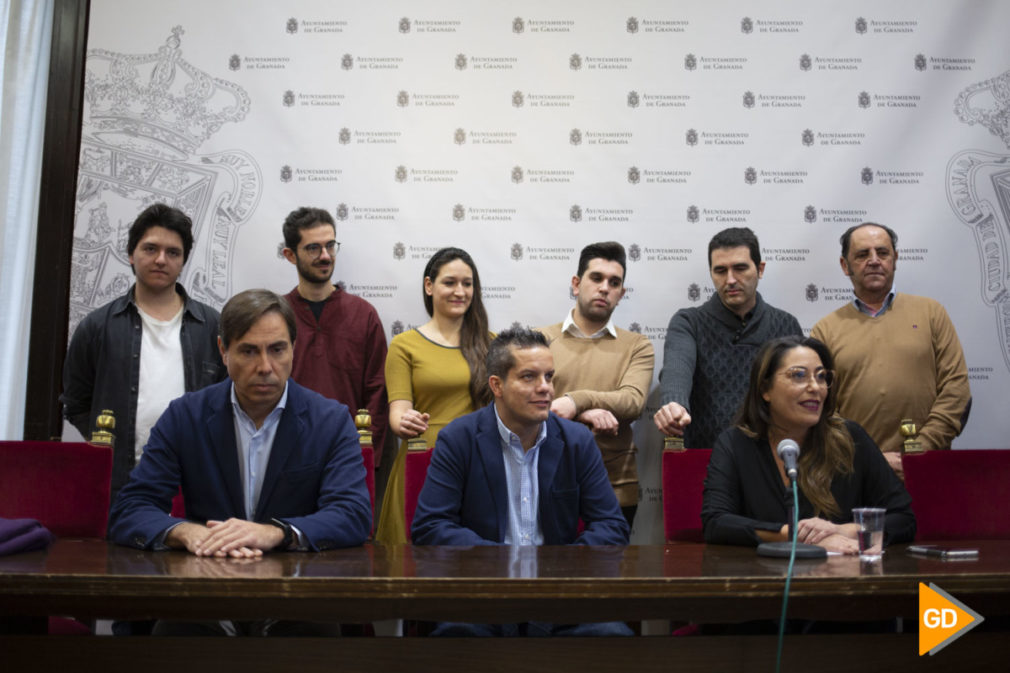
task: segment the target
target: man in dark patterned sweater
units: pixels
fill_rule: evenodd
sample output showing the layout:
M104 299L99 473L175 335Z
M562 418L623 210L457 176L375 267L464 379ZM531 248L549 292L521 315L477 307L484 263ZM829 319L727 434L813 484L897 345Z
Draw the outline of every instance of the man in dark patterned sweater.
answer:
M761 345L770 339L791 334L803 335L795 316L766 304L756 289L765 267L757 238L750 228L727 228L716 234L709 243L708 256L710 272L716 292L703 306L681 309L671 318L665 339L663 368L660 377L663 405L654 416L655 425L666 435L683 436L686 448L710 448L723 430L730 426L747 386L747 378L754 356Z

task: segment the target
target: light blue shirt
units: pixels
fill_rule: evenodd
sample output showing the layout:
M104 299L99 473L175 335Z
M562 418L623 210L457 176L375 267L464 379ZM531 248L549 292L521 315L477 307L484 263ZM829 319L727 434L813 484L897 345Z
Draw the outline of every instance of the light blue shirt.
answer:
M856 296L853 301L855 308L862 313L872 317L876 317L883 314L891 307L896 292L892 284L892 287L879 311L874 311L857 297Z
M539 448L546 437L546 423L542 423L538 437L533 447L528 451L524 451L518 436L507 428L502 421L495 405L494 410L499 432L503 454L508 500L508 526L505 532L504 541L506 545L542 545L544 540L539 520L539 493L538 470Z
M286 403L288 388L286 382L284 390L278 403L271 411L258 429L253 421L242 409L237 398L233 383L230 392L233 412L236 442L238 448L239 466L245 506L246 520L254 520L255 509L259 499L267 466L279 423Z

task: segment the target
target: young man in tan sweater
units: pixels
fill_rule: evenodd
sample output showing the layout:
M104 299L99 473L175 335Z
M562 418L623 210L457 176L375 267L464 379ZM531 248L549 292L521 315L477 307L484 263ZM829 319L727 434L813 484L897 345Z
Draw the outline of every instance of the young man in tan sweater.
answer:
M646 336L615 327L611 317L625 292L626 258L624 247L615 241L589 244L581 252L577 274L571 279L571 292L577 302L564 321L541 329L550 344L556 371L554 381L556 396L550 409L561 417L579 421L589 426L601 451L611 484L627 521L632 525L638 501L637 450L634 446L631 425L643 411L652 378L654 359L653 347Z

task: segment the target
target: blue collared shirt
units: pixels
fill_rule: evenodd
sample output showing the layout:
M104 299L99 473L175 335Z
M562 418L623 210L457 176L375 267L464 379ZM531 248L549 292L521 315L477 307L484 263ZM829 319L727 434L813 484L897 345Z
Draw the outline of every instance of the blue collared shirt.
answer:
M539 520L539 493L538 470L539 448L546 437L546 423L542 423L536 442L530 450L524 451L519 437L504 425L494 404L494 410L502 445L508 500L508 526L505 532L504 541L506 545L543 545L544 538Z
M286 404L288 388L285 382L285 388L279 401L257 430L253 421L242 409L237 398L233 383L230 392L234 421L235 435L239 456L239 466L245 506L246 520L254 521L255 509L260 495L267 466L281 416Z
M861 312L872 317L876 317L883 314L891 307L896 291L893 285L879 311L875 311L868 306L857 297L854 298L853 302L856 309Z

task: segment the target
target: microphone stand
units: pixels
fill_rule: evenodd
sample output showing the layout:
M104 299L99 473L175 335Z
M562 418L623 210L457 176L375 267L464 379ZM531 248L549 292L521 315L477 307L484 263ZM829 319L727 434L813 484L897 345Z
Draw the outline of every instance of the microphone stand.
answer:
M798 514L798 493L795 470L789 470L790 484L787 488L788 503L787 508L787 537L790 541L782 542L769 542L760 544L757 549L758 556L789 559L786 576L781 614L779 619L775 673L780 673L786 623L788 601L792 576L796 558L807 559L825 559L828 553L823 547L797 542Z

